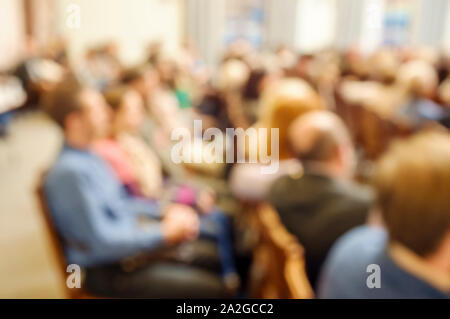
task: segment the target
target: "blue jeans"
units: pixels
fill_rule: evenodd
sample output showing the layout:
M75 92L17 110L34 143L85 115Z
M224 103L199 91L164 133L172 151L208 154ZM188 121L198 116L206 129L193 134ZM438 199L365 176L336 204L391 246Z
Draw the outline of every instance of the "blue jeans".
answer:
M13 111L7 111L9 112L1 113L0 116L0 136L5 135L6 135L9 124L13 117Z
M226 214L220 211L215 211L207 215L202 216L200 220L200 238L209 239L216 241L218 246L219 254L222 270L222 275L225 276L236 272L236 268L234 259L231 235L230 220Z

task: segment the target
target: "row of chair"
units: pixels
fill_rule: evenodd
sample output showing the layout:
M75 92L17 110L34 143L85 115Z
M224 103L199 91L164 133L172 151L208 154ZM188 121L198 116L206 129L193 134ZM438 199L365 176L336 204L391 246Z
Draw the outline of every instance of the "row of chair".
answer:
M277 213L269 204L258 204L250 211L253 227L257 230L258 239L254 250L252 272L251 297L258 298L292 298L299 299L312 298L314 294L306 274L303 248L296 238L288 232L280 220ZM69 288L66 282L67 274L67 264L65 260L60 238L53 224L46 201L41 178L37 188L37 194L41 208L42 214L50 241L52 253L55 257L59 269L58 276L67 298L77 299L98 298L86 292L81 288Z
M258 232L258 239L254 250L252 272L252 280L251 296L257 298L308 299L314 297L314 293L306 274L304 254L304 250L302 246L293 235L289 233L282 223L278 214L271 205L262 203L257 205L252 213L253 217L253 225Z

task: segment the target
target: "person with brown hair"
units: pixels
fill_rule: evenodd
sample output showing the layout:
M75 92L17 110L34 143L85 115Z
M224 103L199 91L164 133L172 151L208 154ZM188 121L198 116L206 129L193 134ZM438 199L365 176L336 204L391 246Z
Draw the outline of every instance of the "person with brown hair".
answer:
M285 78L266 88L261 101L259 121L252 128L257 130L258 139L256 144L260 157L261 153L261 149L266 150L267 155L271 157L277 157L272 161L279 165L277 171L271 174L261 174L261 167L268 166L263 163L263 158L258 158L258 163L240 163L233 166L230 177L230 187L232 191L237 197L248 200L263 200L266 198L271 185L277 178L285 174L296 173L301 173L302 169L301 165L293 153L290 147L288 135L289 128L296 118L300 118L309 112L325 108L322 100L315 90L304 80L292 78ZM249 155L255 143L250 140L246 145L245 154ZM278 132L278 140L272 140L272 129ZM267 129L268 134L266 136L258 134L260 129ZM272 146L277 148L272 150Z
M94 150L104 159L108 162L131 195L151 200L162 201L160 200L170 201L193 207L200 216L200 225L199 234L200 238L209 240L217 244L225 283L231 290L235 290L239 282L234 263L230 221L227 215L215 208L215 194L208 189L197 189L187 184L177 184L169 179L163 180L163 170L158 157L139 134L140 129L144 120L144 105L141 97L134 89L124 86L118 86L105 91L106 100L111 107L112 115L112 129L109 137L101 139L94 144Z
M448 132L430 132L420 133L406 140L395 142L378 163L374 180L377 197L376 201L386 227L375 227L363 226L344 235L336 244L329 256L323 271L320 284L319 296L323 298L450 298L450 136Z
M163 178L161 164L156 156L139 135L139 131L144 120L144 105L142 99L139 94L135 89L124 86L119 86L108 89L104 94L105 98L111 110L111 130L108 135L94 142L94 151L109 163L125 187L131 194L159 200L162 194Z

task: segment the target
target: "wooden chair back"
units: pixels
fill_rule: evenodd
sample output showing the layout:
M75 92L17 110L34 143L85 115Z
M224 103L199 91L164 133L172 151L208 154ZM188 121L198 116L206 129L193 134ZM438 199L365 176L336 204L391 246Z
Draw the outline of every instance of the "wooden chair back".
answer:
M61 238L55 228L52 219L49 208L47 202L44 190L44 185L45 173L40 179L37 185L36 192L39 202L40 207L46 230L50 240L51 249L53 254L56 258L57 264L59 271L58 275L64 290L66 293L66 297L72 299L85 299L96 298L88 294L83 291L82 288L69 288L66 283L66 279L69 274L67 271L67 263L64 254Z
M262 204L256 209L256 223L259 230L259 242L254 253L254 268L259 278L253 288L255 298L281 298L306 299L315 297L313 291L306 274L304 255L304 251L302 246L293 235L288 232L282 223L277 213L270 205Z

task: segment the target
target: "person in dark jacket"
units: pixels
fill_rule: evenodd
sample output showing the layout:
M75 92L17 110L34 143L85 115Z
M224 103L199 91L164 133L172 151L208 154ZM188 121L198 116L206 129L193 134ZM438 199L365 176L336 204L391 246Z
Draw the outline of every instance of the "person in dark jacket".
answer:
M325 111L314 111L295 120L289 129L289 137L292 150L302 162L304 169L303 174L295 176L287 175L281 177L275 182L270 191L269 200L278 212L287 229L296 236L305 249L305 253L307 273L313 287L322 264L335 240L351 228L365 223L372 201L373 196L371 190L352 181L352 175L354 163L354 150L347 129L341 120L331 112Z

